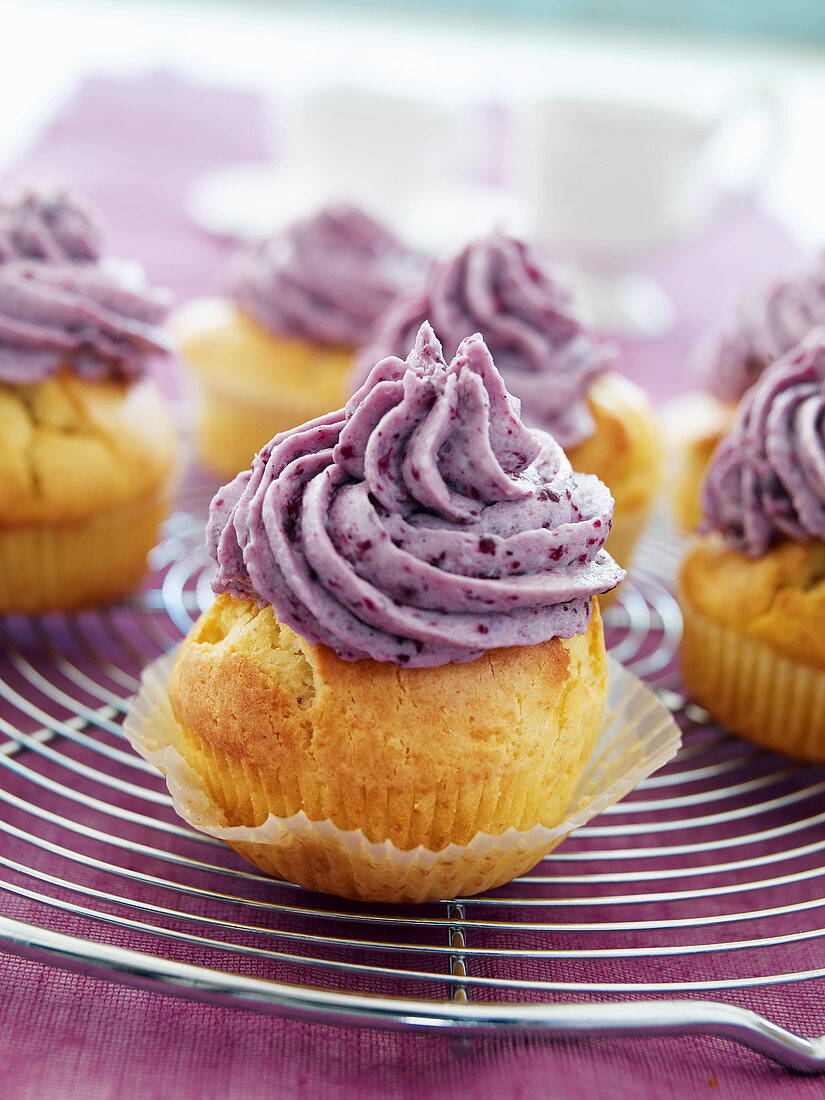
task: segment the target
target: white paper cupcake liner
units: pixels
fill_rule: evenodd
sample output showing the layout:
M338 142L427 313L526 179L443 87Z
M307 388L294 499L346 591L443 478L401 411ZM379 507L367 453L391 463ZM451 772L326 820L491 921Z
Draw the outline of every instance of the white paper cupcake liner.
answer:
M497 836L479 832L468 845L451 844L437 852L422 846L405 852L389 841L370 842L361 830L343 831L329 821L310 821L302 811L284 819L271 815L257 827L226 826L223 812L207 793L201 779L184 758L184 735L172 711L167 688L176 654L172 651L144 669L141 686L122 728L133 749L163 772L175 810L191 826L223 841L263 870L312 889L368 900L391 901L427 901L477 893L504 883L533 866L561 840L618 801L674 756L681 744L681 734L671 714L651 690L613 658L608 657L609 679L607 704L601 732L591 758L574 793L566 820L551 828L539 824L524 832L511 828Z

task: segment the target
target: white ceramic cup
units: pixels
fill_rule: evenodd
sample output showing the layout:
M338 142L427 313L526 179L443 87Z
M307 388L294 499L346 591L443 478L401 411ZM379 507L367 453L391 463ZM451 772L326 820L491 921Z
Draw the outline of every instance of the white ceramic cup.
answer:
M523 210L528 232L548 249L585 266L621 270L652 250L678 241L695 232L712 209L715 192L711 154L723 140L734 140L742 122L761 116L761 147L753 158L746 180L737 180L738 189L757 192L766 180L781 136L781 115L776 98L768 89L757 88L737 95L716 117L707 118L677 107L590 100L583 98L551 98L525 103L514 109L511 186Z
M423 195L449 192L459 180L471 174L483 150L480 112L473 106L460 103L446 105L433 98L382 91L367 85L339 84L305 88L291 98L285 96L271 105L268 127L274 161L221 168L196 181L186 197L192 219L212 232L251 239L275 232L295 219L312 215L326 203L355 202L408 236L411 209ZM414 243L430 245L422 234Z
M284 119L284 150L290 163L320 183L330 198L355 200L381 216L391 217L429 187L451 184L472 169L472 160L478 156L478 137L471 112L427 98L350 85L339 85L308 90L287 109Z

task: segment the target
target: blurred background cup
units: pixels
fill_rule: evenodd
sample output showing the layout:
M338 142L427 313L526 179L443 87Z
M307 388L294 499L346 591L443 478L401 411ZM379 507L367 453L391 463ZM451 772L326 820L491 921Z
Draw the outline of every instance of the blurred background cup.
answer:
M298 217L310 215L326 203L353 202L425 245L424 234L415 234L412 223L419 224L418 205L421 196L453 194L453 188L476 174L484 149L482 112L473 104L454 99L449 105L432 97L362 85L335 82L306 88L270 103L268 113L270 162L225 167L198 180L187 198L189 212L197 223L213 231L234 237L255 238L275 231ZM461 208L452 223L461 223Z
M450 184L471 172L478 155L478 138L472 112L464 111L458 103L448 105L433 99L348 84L322 87L308 91L288 108L282 123L285 148L290 161L314 178L324 178L330 197L355 201L383 217L393 218L424 190Z
M741 194L756 195L765 184L781 138L781 112L776 98L767 90L757 88L737 95L717 114L705 117L685 107L566 97L539 99L513 107L510 187L520 207L527 232L549 252L571 265L598 321L613 330L655 332L668 328L671 310L658 289L635 269L651 253L694 236L708 219L722 190L733 188ZM731 158L739 165L731 172ZM743 142L750 149L742 155Z

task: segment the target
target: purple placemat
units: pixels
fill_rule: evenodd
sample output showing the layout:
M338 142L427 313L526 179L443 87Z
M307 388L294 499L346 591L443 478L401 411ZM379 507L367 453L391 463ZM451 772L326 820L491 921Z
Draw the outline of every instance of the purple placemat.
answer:
M262 1097L266 1096L381 1097L471 1096L483 1091L488 1097L685 1097L725 1095L821 1096L823 1081L791 1076L759 1057L712 1039L583 1042L573 1041L484 1040L459 1048L443 1037L342 1030L214 1008L95 981L4 955L0 957L0 1095L11 1097ZM153 281L171 286L181 297L218 290L228 247L193 228L183 216L181 196L188 184L206 169L263 155L261 102L247 95L187 85L165 75L133 81L91 80L7 182L38 178L70 180L97 201L109 219L113 251L142 258ZM680 307L680 325L665 341L627 344L626 370L660 399L685 389L684 356L697 332L714 320L721 303L793 259L793 248L781 230L754 207L720 210L716 225L687 251L658 260L655 273ZM746 991L736 1000L804 1033L825 1029L825 988L811 982L801 987ZM68 917L54 926L70 932L79 925ZM177 379L166 377L167 391L177 391Z

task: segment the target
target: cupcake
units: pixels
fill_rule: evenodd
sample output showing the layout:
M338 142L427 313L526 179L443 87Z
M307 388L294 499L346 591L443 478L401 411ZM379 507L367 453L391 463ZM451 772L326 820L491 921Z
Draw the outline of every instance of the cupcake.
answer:
M385 355L407 355L422 321L429 320L449 356L466 336L478 331L487 343L511 393L520 400L525 424L551 433L566 451L574 469L595 475L608 485L615 499L615 519L610 545L611 554L625 565L652 506L660 478L661 446L655 412L643 391L613 371L614 351L583 326L568 296L543 259L523 242L497 233L470 243L453 259L432 265L420 292L400 295L377 324L374 338L359 359L350 382L352 387L360 385L372 364Z
M497 885L533 865L551 846L517 849L468 873L465 847L480 836L561 823L601 727L607 682L605 649L596 595L614 587L624 574L604 549L614 507L608 489L594 477L577 475L551 435L525 427L480 335L464 339L449 367L429 326L424 324L406 361L391 356L379 362L345 408L275 437L212 502L206 545L216 564L216 603L199 618L178 652L168 691L187 764L222 815L222 823L244 834L269 822L321 822L308 841L287 830L272 844L234 839L231 846L261 869L315 890L384 901L437 899ZM414 853L443 851L454 844L456 855L423 873Z
M798 344L814 326L825 323L825 256L824 252L806 269L795 276L761 288L745 298L728 323L705 338L697 353L700 376L707 393L701 404L697 401L695 415L680 418L675 443L674 511L679 522L689 530L695 529L701 520L700 496L701 484L710 459L719 441L733 422L738 402L765 370Z
M374 321L400 289L421 271L423 259L405 248L389 230L352 205L328 208L247 249L236 257L230 276L230 299L203 299L191 303L177 314L175 326L184 356L192 367L199 394L198 446L204 461L228 475L247 465L259 448L275 434L339 407L345 399L344 380L351 365L354 350L369 339Z
M174 431L161 395L146 375L147 357L167 350L166 340L158 326L168 307L167 294L148 290L134 267L101 257L101 232L86 205L66 193L31 193L0 207L0 612L31 612L82 607L119 597L137 585L166 507L175 457Z
M825 761L825 337L825 328L818 328L765 372L742 399L731 427L714 454L702 491L705 533L695 541L682 566L679 581L679 597L684 617L682 663L685 685L691 696L731 729L767 747L804 759Z

